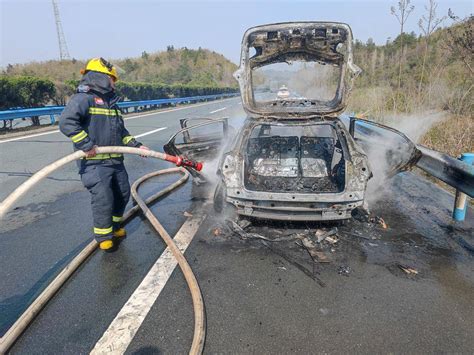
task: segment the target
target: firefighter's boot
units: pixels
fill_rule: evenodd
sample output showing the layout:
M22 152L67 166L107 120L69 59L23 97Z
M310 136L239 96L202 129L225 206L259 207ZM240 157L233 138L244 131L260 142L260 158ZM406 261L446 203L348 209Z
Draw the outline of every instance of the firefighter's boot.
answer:
M107 252L112 252L116 251L118 247L118 243L117 243L112 240L105 240L99 243L99 248L104 251Z
M125 238L126 238L127 234L125 229L123 228L119 228L113 232L114 237L115 237L121 240Z

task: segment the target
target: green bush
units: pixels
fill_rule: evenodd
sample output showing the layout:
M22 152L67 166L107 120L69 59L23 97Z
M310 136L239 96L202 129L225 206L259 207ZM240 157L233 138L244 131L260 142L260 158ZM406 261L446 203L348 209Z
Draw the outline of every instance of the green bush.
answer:
M54 97L56 93L56 89L54 83L50 80L28 76L0 76L0 109L8 109L14 107L37 107L42 106L50 102Z
M179 97L184 97L208 95L212 95L237 92L237 88L227 87L208 86L190 85L182 84L166 85L155 83L141 83L117 82L117 90L118 94L132 101L157 99Z
M70 80L63 83L54 83L50 80L26 76L0 76L0 109L7 109L15 107L37 107L45 105L51 102L58 105L63 105L67 102L66 97L73 94L79 82L75 80ZM208 95L212 95L237 92L236 88L228 87L206 86L179 84L169 85L150 83L139 83L117 82L117 93L127 99L133 101L181 97Z

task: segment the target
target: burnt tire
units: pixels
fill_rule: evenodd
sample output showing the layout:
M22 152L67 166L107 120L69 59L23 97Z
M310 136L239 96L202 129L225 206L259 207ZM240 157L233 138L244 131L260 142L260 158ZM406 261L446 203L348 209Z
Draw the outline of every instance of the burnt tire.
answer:
M220 181L217 185L214 193L213 202L214 211L220 214L223 213L227 206L225 188L224 190L224 185L222 181Z

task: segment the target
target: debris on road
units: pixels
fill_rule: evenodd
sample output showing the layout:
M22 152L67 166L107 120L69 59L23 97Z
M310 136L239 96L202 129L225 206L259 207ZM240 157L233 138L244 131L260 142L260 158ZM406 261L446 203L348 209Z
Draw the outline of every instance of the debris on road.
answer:
M248 220L246 219L239 219L237 222L239 226L243 229L244 229L250 226L251 224L252 223Z
M319 273L314 266L317 264L313 262L313 266L312 271L310 270L302 264L296 261L294 257L290 256L288 253L284 252L278 248L274 247L276 243L268 243L267 241L261 240L261 243L271 251L282 258L301 271L307 276L317 283L322 287L326 287L326 283L320 279L318 275Z
M353 210L352 215L353 219L354 219L360 222L364 222L368 223L369 221L370 213L368 209L369 208L360 207Z
M338 270L338 274L347 277L351 273L352 269L348 266L341 265Z
M261 234L245 231L244 229L252 224L247 220L241 220L237 222L230 220L226 220L226 224L233 233L237 235L243 240L255 239L274 243L277 242L282 242L297 241L296 244L305 249L315 263L327 263L331 262L331 258L327 254L324 249L331 252L335 252L335 248L328 248L328 244L330 247L340 241L337 237L338 228L334 227L330 229L317 229L314 233L309 229L305 230L301 232L284 235L282 232L275 229L265 228L267 234L271 234L273 236L265 236ZM274 237L275 234L280 234L280 236Z
M324 263L328 263L331 261L327 255L322 251L318 250L318 246L311 240L308 238L304 238L301 240L302 244L309 254L313 260L315 262Z
M348 235L347 236L351 237L351 236L363 239L369 240L376 239L373 237L371 237L359 234L360 233L352 232L345 231L341 233L344 235Z
M411 267L400 264L396 265L404 272L409 275L417 275L418 273L419 272L415 269Z
M271 242L279 242L295 240L301 238L296 234L288 235L280 237L272 238L264 236L260 234L255 233L247 232L237 223L231 220L226 220L228 227L243 240L254 239L259 239Z
M367 209L363 208L358 208L353 211L352 215L354 219L360 222L373 224L380 225L383 229L387 229L389 227L388 226L382 217L374 215Z
M194 215L186 211L184 211L183 215L188 218L193 216Z
M387 229L388 227L388 226L384 220L384 219L378 216L374 216L372 217L368 220L372 223L380 225L383 229Z
M337 227L335 227L329 230L321 229L317 229L315 233L316 239L317 237L317 242L320 243L324 240L328 240L328 238L332 239L330 237L336 234L338 230Z

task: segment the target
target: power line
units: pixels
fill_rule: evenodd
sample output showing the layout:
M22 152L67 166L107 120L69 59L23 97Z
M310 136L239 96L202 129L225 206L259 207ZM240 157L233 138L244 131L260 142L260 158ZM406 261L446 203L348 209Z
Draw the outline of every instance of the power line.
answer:
M66 59L70 59L70 57L65 37L63 30L58 7L57 0L52 0L54 14L55 18L58 41L59 46L60 58L62 60Z

